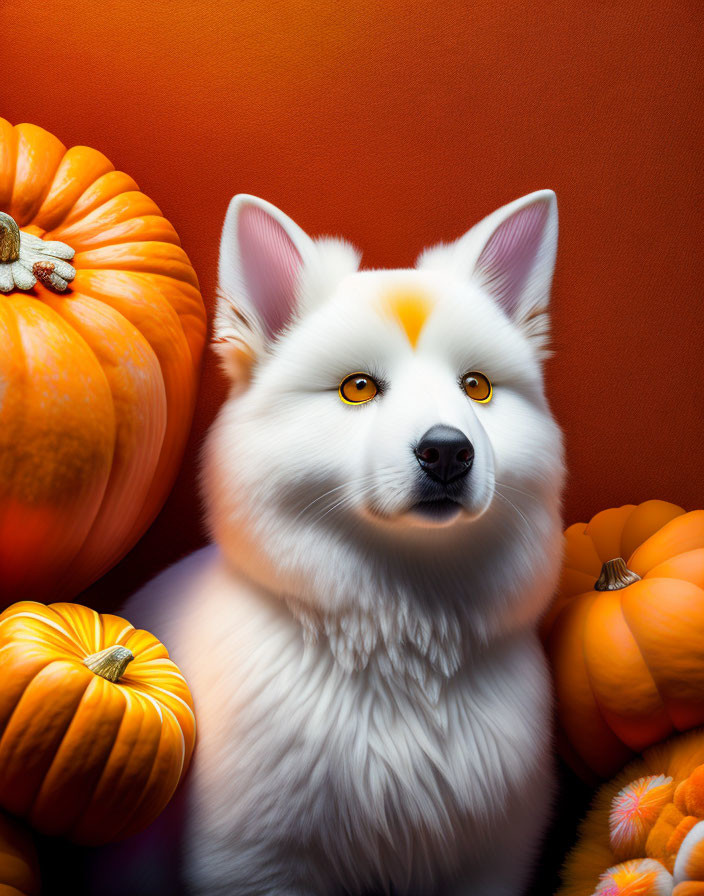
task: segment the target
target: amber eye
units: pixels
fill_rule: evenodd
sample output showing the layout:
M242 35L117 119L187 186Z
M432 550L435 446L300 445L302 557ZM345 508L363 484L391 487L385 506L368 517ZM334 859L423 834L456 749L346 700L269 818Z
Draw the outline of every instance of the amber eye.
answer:
M361 372L357 372L346 377L341 383L339 387L339 394L343 401L353 404L362 403L369 401L378 393L378 387L375 381L367 374Z
M476 402L483 403L487 403L491 400L493 392L492 385L489 379L484 374L474 371L465 375L462 379L462 385L467 395Z

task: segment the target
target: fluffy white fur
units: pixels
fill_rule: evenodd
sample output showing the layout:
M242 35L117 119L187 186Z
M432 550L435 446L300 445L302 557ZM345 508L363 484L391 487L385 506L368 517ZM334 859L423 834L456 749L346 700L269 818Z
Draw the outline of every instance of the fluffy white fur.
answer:
M162 638L191 685L197 709L198 743L189 785L185 869L189 892L214 896L324 896L369 893L518 896L546 819L552 788L549 683L534 626L554 590L561 556L562 439L544 397L541 363L546 347L548 301L558 235L555 194L540 190L497 211L455 243L424 252L414 270L358 271L359 253L339 240L314 241L276 208L254 197L238 196L230 206L223 234L215 341L233 388L207 438L203 460L203 487L214 543L166 571L127 603L124 615ZM472 441L476 454L457 517L437 523L408 510L424 475L411 447L438 422L458 428ZM395 319L380 312L380 300L392 287L425 292L433 306L414 349ZM376 377L382 391L367 404L348 406L337 396L340 380L358 370ZM494 399L486 405L471 402L458 379L470 370L482 370L494 383Z

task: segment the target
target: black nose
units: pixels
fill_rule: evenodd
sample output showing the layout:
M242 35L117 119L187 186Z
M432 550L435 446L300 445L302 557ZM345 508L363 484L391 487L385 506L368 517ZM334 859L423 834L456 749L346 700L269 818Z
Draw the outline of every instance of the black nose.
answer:
M442 424L437 424L429 429L423 436L414 450L421 468L433 479L446 485L467 474L472 465L474 457L474 449L470 441L459 429Z

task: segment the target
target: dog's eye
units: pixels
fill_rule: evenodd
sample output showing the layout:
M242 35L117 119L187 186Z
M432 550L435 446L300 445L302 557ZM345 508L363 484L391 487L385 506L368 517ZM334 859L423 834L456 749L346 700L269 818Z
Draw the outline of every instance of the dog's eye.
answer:
M339 394L342 400L347 403L354 404L366 402L372 399L378 393L378 387L375 381L366 373L358 372L346 377L341 383L339 387Z
M474 371L466 374L462 379L462 386L467 395L473 400L480 403L487 403L492 399L493 389L490 380L483 374L477 371Z

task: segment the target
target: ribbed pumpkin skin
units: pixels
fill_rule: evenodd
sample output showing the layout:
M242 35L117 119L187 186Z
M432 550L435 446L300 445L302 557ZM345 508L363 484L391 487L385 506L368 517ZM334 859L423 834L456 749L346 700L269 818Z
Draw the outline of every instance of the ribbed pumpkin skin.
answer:
M117 170L99 151L80 146L67 150L55 136L32 124L14 126L0 118L0 210L10 214L22 230L69 244L75 251L76 276L66 293L57 293L39 283L30 291L0 294L0 607L20 598L47 600L73 596L113 565L133 545L158 512L174 480L190 426L205 332L205 313L196 275L171 224L129 176Z
M29 833L19 822L0 812L0 896L40 896L40 881L36 849Z
M153 821L168 803L188 765L196 738L192 699L187 684L165 648L152 634L136 629L120 617L98 613L76 604L60 603L47 606L27 601L14 604L0 615L0 805L45 834L63 836L79 843L94 845L128 837ZM113 683L85 667L83 659L113 645L128 647L135 656L118 682Z
M587 524L577 523L566 530L563 573L557 598L543 624L542 632L554 676L561 747L566 759L586 778L606 778L637 753L675 733L704 723L704 510L689 511L663 501L649 501L637 506L631 505L602 511ZM642 579L614 592L593 590L604 561L622 556L629 568Z

